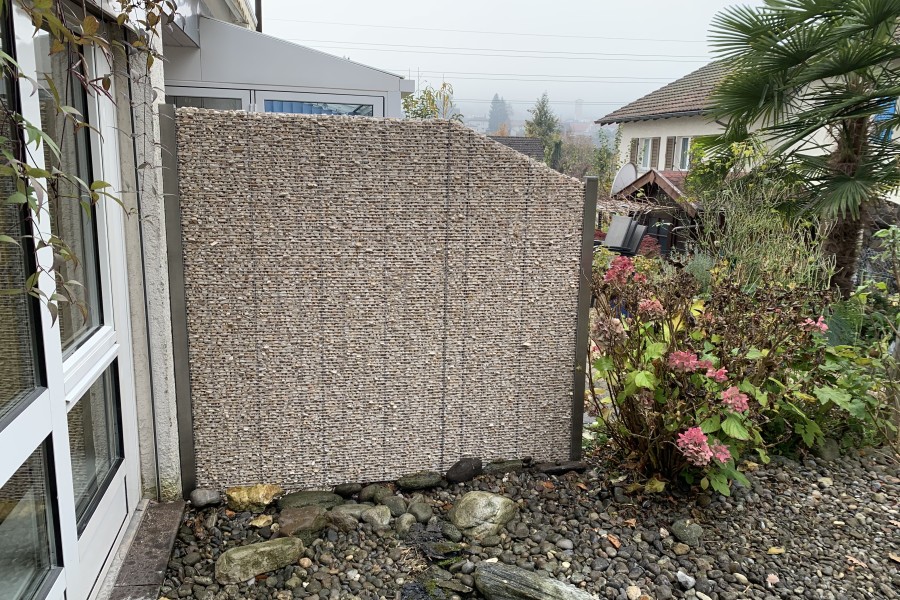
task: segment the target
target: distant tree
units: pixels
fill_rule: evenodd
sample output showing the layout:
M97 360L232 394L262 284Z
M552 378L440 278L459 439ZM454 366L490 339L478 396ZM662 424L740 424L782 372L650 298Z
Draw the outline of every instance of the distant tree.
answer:
M510 128L508 123L504 123L492 134L502 136L510 136Z
M560 139L561 129L559 119L554 113L550 105L548 93L544 92L533 108L528 111L533 117L525 122L525 132L527 137L535 137L541 139L547 164L552 164L555 155L559 153L555 143Z
M407 118L420 119L448 119L462 122L463 117L453 101L453 86L445 81L440 88L436 89L429 85L415 94L409 95L403 99L403 108Z
M509 104L501 97L495 93L491 102L490 110L488 120L488 131L499 135L499 132L504 126L508 132L510 121Z

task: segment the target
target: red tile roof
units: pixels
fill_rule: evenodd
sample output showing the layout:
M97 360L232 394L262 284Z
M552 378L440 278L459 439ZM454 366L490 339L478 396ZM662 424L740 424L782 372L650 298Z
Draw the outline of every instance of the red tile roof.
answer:
M709 107L708 100L710 95L726 73L725 62L715 61L651 93L636 100L596 121L599 124L608 124L657 119L682 116L692 116L701 114Z

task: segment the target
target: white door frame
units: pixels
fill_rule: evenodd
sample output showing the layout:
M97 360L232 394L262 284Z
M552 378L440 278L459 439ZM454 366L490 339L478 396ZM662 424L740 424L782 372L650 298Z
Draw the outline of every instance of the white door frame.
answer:
M73 352L64 358L61 345L59 322L54 323L45 302L40 304L36 335L41 341L46 386L0 434L0 487L49 436L52 442L56 504L58 527L53 531L61 550L61 573L45 597L55 600L85 600L91 596L112 552L122 537L128 518L140 501L140 480L133 363L124 232L124 211L118 203L104 198L95 204L103 324ZM79 537L77 523L67 416L68 412L115 360L116 365L123 452L123 459ZM116 106L109 98L94 94L88 96L87 117L99 130L90 132L93 178L111 183L112 193L119 194L122 186ZM18 61L24 73L32 77L37 73L32 21L17 5L13 5L13 35ZM22 115L34 125L41 123L40 98L26 89L19 89ZM102 53L91 47L84 58L94 76L113 72ZM39 218L34 220L34 236L44 238L50 235L49 210L45 208ZM43 274L37 285L47 298L56 291L53 276ZM37 252L36 261L47 270L53 265L53 249L45 248ZM32 167L44 168L43 152L30 153ZM110 91L113 98L118 97L114 86ZM131 105L120 102L129 111Z

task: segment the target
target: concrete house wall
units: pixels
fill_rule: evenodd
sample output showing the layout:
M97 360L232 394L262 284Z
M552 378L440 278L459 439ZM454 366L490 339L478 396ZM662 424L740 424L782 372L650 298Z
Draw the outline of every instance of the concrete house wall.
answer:
M650 168L665 170L665 146L667 137L693 137L721 133L723 129L719 124L712 122L706 117L698 115L699 116L677 117L640 121L631 121L620 124L621 134L621 142L619 150L619 159L622 164L631 160L630 154L633 139L660 137L660 149L658 159L655 164L651 164Z

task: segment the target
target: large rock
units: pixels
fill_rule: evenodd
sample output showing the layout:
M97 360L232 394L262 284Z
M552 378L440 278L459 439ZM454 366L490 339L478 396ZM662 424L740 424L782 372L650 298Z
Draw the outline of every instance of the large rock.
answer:
M520 471L525 468L525 464L523 460L503 460L491 462L484 466L483 470L485 474L492 474L496 475Z
M690 519L682 519L674 522L671 527L672 532L678 540L691 547L696 548L700 543L700 539L703 535L703 531L702 527Z
M831 438L825 438L821 443L814 448L814 453L824 461L831 462L838 460L840 457L841 452L839 443L835 440Z
M334 486L333 492L343 497L348 498L358 493L362 490L362 486L357 483L345 483Z
M449 516L452 523L470 538L479 539L489 535L497 534L501 527L513 518L517 510L517 506L512 500L496 494L480 491L473 491L464 495L449 512Z
M298 539L289 537L233 548L223 553L215 563L215 576L218 583L223 585L240 583L261 574L277 570L292 564L299 559L304 548L303 543Z
M221 504L222 500L219 491L205 488L197 488L190 493L190 501L193 507L198 509L210 506Z
M483 463L481 458L475 458L467 457L459 460L447 471L446 476L447 481L454 483L460 483L469 481L482 474L483 470Z
M307 506L319 506L326 510L344 503L344 499L340 496L331 492L319 491L300 491L285 495L279 499L278 504L279 509L292 508L297 508Z
M389 528L389 525L391 517L390 509L386 506L380 505L369 509L362 514L362 521L369 524L376 530L383 530Z
M281 511L279 518L279 535L296 537L309 546L316 537L318 533L327 527L326 510L320 506L312 505L294 508L286 508Z
M439 484L442 478L441 474L433 471L424 471L404 476L397 480L397 485L401 490L408 491L427 489L435 487Z
M379 503L385 497L393 495L393 491L385 486L377 484L372 484L364 487L359 493L359 503L372 502Z
M532 571L528 571L521 568L501 563L489 563L481 562L476 568L474 576L476 586L487 600L592 600L592 596L586 592L575 587L552 578L541 576Z
M536 465L536 469L541 472L551 475L562 475L566 473L574 471L574 472L581 473L587 469L587 464L581 461L568 461L570 462L540 463Z
M238 512L250 511L251 512L261 512L278 497L283 494L283 490L280 486L272 484L259 484L251 486L237 486L226 489L226 496L228 505L231 510Z
M362 514L367 510L375 506L371 504L351 504L347 503L333 508L331 512L347 514L352 516L358 521L362 519Z

